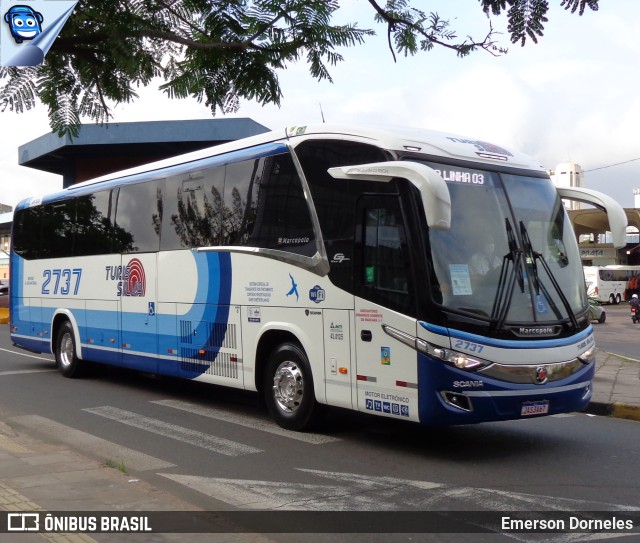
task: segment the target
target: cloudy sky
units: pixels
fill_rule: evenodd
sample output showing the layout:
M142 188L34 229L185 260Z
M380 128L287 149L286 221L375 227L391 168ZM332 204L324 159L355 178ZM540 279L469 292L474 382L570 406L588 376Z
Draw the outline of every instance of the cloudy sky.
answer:
M373 23L373 11L366 0L341 0L340 19L357 22L362 27L375 28L379 34L365 45L341 51L346 61L331 69L333 83L314 81L303 63L293 65L279 75L284 95L281 107L243 103L239 111L227 117L249 117L270 128L321 122L320 106L327 122L361 122L416 126L455 133L521 149L549 169L563 162L577 162L585 171L585 186L608 193L625 207L634 207L633 188L640 188L640 139L637 126L640 122L640 49L638 42L640 7L638 0L602 0L599 12L586 11L582 17L565 11L558 0L551 0L544 37L536 44L528 41L525 47L510 44L506 32L506 15L492 19L493 29L504 33L497 38L510 52L497 58L482 50L462 59L443 47L395 62L386 45L385 31ZM0 202L14 206L20 199L60 189L61 177L18 166L18 146L49 132L47 110L41 106L24 114L0 113ZM170 101L154 87L140 90L140 98L136 103L113 106L114 122L211 118L209 110L194 100ZM489 23L476 0L414 0L415 5L449 19L460 36L470 35L479 40L488 32Z

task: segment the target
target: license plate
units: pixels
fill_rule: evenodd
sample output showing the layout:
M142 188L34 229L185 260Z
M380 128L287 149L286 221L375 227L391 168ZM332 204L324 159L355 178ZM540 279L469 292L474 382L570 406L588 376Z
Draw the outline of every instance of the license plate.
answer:
M541 401L524 402L521 409L521 416L542 415L548 413L549 409L549 400L544 400Z

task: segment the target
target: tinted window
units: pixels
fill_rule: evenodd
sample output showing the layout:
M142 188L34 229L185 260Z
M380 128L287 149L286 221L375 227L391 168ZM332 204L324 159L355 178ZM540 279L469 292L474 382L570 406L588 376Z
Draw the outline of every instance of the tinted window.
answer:
M121 187L117 201L116 222L117 229L123 234L117 238L116 252L130 253L158 251L163 210L162 205L162 188L159 182L150 182Z
M258 188L258 169L260 161L256 159L227 165L225 177L224 200L224 215L222 225L222 245L245 245L252 231L255 220L257 200L256 195Z
M45 213L45 206L39 206L21 210L16 212L13 223L13 236L12 249L18 254L27 259L33 259L45 257L42 252L44 246L43 231L43 225Z
M309 185L325 241L353 236L353 216L356 197L366 192L395 192L395 187L389 183L381 183L335 179L327 173L328 168L380 162L391 159L383 150L373 146L354 142L328 140L330 141L307 141L297 147L296 152Z
M104 191L59 202L26 209L17 212L14 223L14 250L25 258L55 258L102 254L106 254L112 251L112 239L119 234L112 224L112 191Z
M415 314L414 296L409 295L414 290L410 288L410 273L411 265L406 240L405 228L397 197L364 197L360 203L358 212L359 222L357 229L356 279L357 291L362 297L406 314Z
M207 246L236 245L275 249L310 256L316 253L313 223L300 178L289 153L244 161L181 175L165 180L136 184L83 196L64 202L23 210L16 215L14 249L27 258L116 253L149 252Z
M310 256L316 253L315 240L311 217L300 180L290 155L284 154L238 162L168 179L166 186L167 196L163 222L161 246L163 250L222 245L235 246L249 246L282 250Z
M372 163L389 160L390 156L377 147L360 143L336 140L325 141L305 141L295 149L309 186L320 225L326 250L331 266L329 276L333 283L353 293L353 273L355 216L356 200L360 195L368 193L395 192L397 188L391 183L335 179L326 171L332 167Z
M220 167L175 177L167 180L165 205L164 209L161 246L163 250L169 250L185 248L215 246L220 244L221 230L223 214L224 166Z
M303 190L302 184L290 155L284 154L260 159L259 169L262 173L257 184L257 209L253 228L245 244L252 246L281 250L312 257L316 252L315 237L310 213Z
M127 235L123 232L116 232L112 222L114 208L112 191L103 191L77 198L76 214L77 218L74 255L79 256L88 255L107 254L112 252L112 238L117 235Z
M38 258L38 247L36 246L40 238L41 229L37 217L37 210L40 208L29 208L16 211L12 225L12 250L16 253L27 259Z
M71 200L66 202L52 203L25 209L18 212L15 217L13 251L28 259L66 257L73 255L74 243L75 201Z

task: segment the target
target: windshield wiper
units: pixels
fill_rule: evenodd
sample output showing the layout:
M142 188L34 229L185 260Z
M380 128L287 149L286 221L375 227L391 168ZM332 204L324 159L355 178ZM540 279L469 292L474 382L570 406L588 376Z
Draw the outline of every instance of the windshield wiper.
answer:
M537 262L540 261L555 290L560 298L564 307L575 330L579 331L579 325L568 300L548 265L542 254L533 249L529 236L523 221L520 221L520 228L524 251L527 263L530 263L530 268L534 289L537 297L539 297L541 285L538 272ZM545 288L545 298L554 305L551 297L547 295Z
M503 260L500 272L496 295L492 309L491 319L492 321L491 329L494 330L500 329L504 324L509 310L515 289L516 281L518 282L521 292L524 292L524 278L522 270L522 251L518 249L513 229L508 218L505 218L505 227L507 234L509 249L509 253L503 256Z
M542 256L533 250L529 236L523 221L520 221L520 229L522 242L525 255L525 262L530 264L531 275L536 296L540 296L540 284L536 262L536 258Z

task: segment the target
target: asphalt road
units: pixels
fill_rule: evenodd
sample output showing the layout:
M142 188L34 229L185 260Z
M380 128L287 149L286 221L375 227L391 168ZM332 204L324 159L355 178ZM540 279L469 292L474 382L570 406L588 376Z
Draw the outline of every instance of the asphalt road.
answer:
M623 302L618 305L603 305L606 315L606 321L601 324L594 321L593 325L595 332L596 346L602 350L638 360L640 360L640 323L634 324L631 319L631 315L628 303Z
M0 331L0 419L65 444L102 461L122 462L129 473L206 510L223 511L263 509L285 511L557 511L620 511L640 507L640 471L631 460L640 450L640 428L636 422L577 414L437 430L338 410L331 411L319 432L302 435L284 431L272 424L254 394L106 368L85 379L65 379L54 370L51 356L20 352L10 344L6 327ZM615 316L597 329L597 336L617 328ZM462 534L455 541L486 541L480 534ZM569 542L563 534L549 534L545 541ZM520 534L517 541L539 541L539 535ZM384 534L361 541L391 541ZM336 533L317 540L338 541ZM445 540L434 534L430 541ZM488 541L500 541L494 533Z

